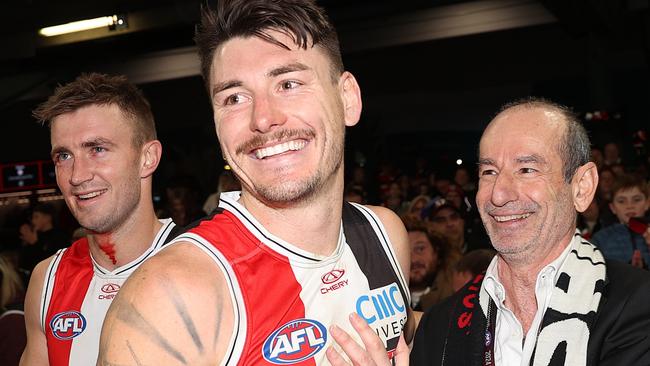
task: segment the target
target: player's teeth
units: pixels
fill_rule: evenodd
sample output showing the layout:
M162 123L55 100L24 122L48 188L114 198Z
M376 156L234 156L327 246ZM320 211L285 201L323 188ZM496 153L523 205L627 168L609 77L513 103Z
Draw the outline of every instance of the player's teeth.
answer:
M96 192L92 192L84 195L79 195L78 197L82 199L87 199L95 197L101 194L103 192L97 191Z
M294 140L264 148L257 149L255 152L256 159L262 159L271 156L283 153L287 151L294 151L301 150L306 144L306 142L302 140Z

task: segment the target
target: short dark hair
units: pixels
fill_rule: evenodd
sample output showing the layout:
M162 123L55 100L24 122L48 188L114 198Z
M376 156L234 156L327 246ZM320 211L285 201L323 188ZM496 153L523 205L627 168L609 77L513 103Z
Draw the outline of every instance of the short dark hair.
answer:
M591 145L588 134L577 115L568 107L543 98L535 97L528 97L505 104L500 110L498 114L510 109L521 108L539 108L548 109L557 112L564 118L566 127L563 137L557 144L558 151L563 163L563 177L566 182L570 182L578 168L591 160Z
M448 265L448 254L450 250L450 243L443 235L429 229L423 221L409 217L403 216L402 221L404 224L407 232L421 232L425 234L431 245L438 255L440 265L444 267Z
M133 145L140 148L145 142L157 139L154 120L150 105L140 90L134 85L129 82L125 76L113 76L96 73L82 74L70 83L57 87L53 95L48 100L37 107L32 114L42 123L46 123L51 127L52 121L57 117L64 114L73 112L81 108L91 105L116 105L126 117L133 121Z
M612 201L615 195L620 191L632 189L637 188L642 192L644 196L648 197L648 193L646 184L644 180L634 175L627 174L616 177L616 178L612 187Z
M267 31L273 30L282 32L290 36L296 45L304 49L316 46L321 47L330 60L333 79L338 78L343 71L343 66L338 39L336 31L322 8L318 7L313 0L219 0L215 11L210 9L206 6L202 8L201 22L196 28L195 37L201 64L201 72L209 92L210 76L213 58L216 49L232 38L255 36L289 50L289 47L272 37Z

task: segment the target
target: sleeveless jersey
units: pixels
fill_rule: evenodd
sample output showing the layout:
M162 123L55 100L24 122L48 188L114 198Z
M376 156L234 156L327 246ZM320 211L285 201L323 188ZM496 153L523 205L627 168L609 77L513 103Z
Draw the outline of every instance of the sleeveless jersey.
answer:
M300 249L270 233L238 202L239 192L228 192L221 195L220 204L213 214L176 238L173 242L185 241L193 243L212 258L223 273L228 285L233 306L235 324L228 352L223 364L228 365L321 365L328 364L325 354L326 348L335 343L329 332L329 327L334 323L363 344L349 322L349 313L356 312L367 321L380 337L391 355L395 348L403 326L407 319L406 311L410 300L405 280L384 227L374 213L364 206L344 202L341 228L337 249L330 257L318 256Z
M87 239L83 238L75 242L70 247L57 251L47 270L41 300L40 310L41 326L46 336L50 366L81 366L94 365L97 360L101 327L109 306L123 284L139 265L162 248L175 225L171 219L160 220L163 224L149 248L137 259L112 271L108 271L97 264L92 257Z

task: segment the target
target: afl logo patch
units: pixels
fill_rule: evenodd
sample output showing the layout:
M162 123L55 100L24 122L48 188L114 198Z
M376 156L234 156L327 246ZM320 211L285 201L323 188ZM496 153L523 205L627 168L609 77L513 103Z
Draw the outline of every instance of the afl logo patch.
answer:
M50 323L51 330L55 338L62 340L68 340L76 337L85 331L86 324L86 320L80 312L76 311L68 311L55 314Z
M327 341L327 335L326 328L319 322L315 320L302 318L291 321L283 325L274 331L265 341L262 350L263 356L266 361L279 365L288 365L298 363L311 358L317 354L325 345Z
M321 277L322 282L325 284L329 284L333 283L337 281L344 275L345 271L346 270L340 269L335 269L325 274Z

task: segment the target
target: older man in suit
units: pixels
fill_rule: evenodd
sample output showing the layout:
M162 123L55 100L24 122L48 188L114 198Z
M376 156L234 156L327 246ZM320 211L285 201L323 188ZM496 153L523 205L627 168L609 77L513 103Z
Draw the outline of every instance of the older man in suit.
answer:
M575 227L576 215L588 207L594 195L598 181L597 167L589 161L590 145L586 131L568 108L543 100L530 99L507 105L488 125L480 141L479 154L479 184L477 203L482 220L498 254L483 275L477 277L447 301L429 310L420 323L411 357L413 365L649 365L650 359L650 274L621 263L605 260L598 249L580 236Z

